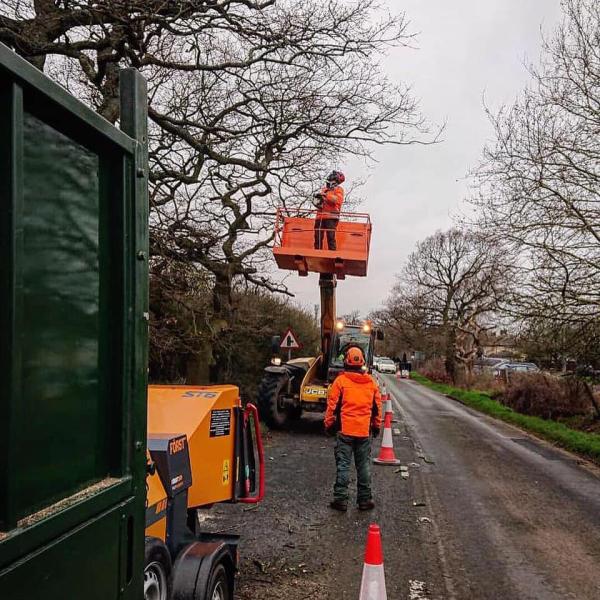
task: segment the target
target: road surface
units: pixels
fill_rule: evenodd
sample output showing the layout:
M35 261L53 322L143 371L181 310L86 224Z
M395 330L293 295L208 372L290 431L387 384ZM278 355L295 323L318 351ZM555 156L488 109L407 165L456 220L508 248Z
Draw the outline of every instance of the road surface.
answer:
M294 432L272 432L267 439L268 473L267 499L257 508L219 507L203 516L206 524L217 530L225 526L242 534L240 587L237 596L240 600L261 599L285 600L357 599L367 526L372 520L382 526L388 599L600 600L600 472L593 467L514 428L473 411L456 402L412 382L385 377L399 422L393 423L396 454L409 469L409 478L404 480L396 467L373 466L377 510L366 514L352 508L345 514L333 513L328 507L334 474L333 441L323 436L319 417L303 418Z

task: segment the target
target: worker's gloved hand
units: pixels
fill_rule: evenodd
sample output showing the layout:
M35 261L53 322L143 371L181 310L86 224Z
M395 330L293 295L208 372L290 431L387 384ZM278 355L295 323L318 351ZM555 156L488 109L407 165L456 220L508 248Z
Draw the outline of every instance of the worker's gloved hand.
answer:
M330 427L325 427L325 433L328 437L332 437L335 436L335 430L334 426L328 426Z
M379 437L380 432L380 428L376 427L372 427L371 431L372 433L373 438L375 438Z

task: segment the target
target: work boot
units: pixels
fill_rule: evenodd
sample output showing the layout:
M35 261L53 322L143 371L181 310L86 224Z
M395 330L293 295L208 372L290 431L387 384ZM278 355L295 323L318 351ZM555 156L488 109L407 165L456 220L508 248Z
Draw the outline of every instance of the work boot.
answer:
M371 498L370 500L362 501L358 503L358 509L362 511L365 511L374 509L375 505L374 501Z
M346 512L347 510L347 502L340 500L334 500L330 503L329 507L333 509L342 512Z

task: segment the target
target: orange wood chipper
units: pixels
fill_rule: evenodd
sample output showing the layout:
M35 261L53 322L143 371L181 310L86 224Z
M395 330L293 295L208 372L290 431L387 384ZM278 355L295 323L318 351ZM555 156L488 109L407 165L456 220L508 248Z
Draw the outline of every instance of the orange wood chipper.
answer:
M148 387L148 425L146 499L146 551L144 577L144 599L227 600L233 597L238 535L200 532L197 511L221 502L257 503L264 496L264 461L257 410L251 403L242 408L238 388L232 385L210 386L155 386Z

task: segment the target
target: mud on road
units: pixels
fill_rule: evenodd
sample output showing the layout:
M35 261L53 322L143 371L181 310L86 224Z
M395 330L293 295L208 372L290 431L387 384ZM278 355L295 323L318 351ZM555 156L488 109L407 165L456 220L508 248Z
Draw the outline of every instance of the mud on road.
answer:
M372 465L375 509L365 514L355 507L356 484L354 476L351 481L351 502L347 514L338 513L329 508L335 469L333 454L334 441L322 433L322 415L304 417L291 432L270 432L266 435L267 491L265 500L259 505L220 505L201 515L204 529L241 533L240 570L236 597L240 600L294 600L357 599L361 580L366 533L370 522L378 523L382 529L388 599L447 598L443 565L438 553L437 536L420 475L433 467L419 455L403 422L394 423L396 456L409 468L409 479L402 478L398 467ZM374 443L374 454L379 450L379 440Z

